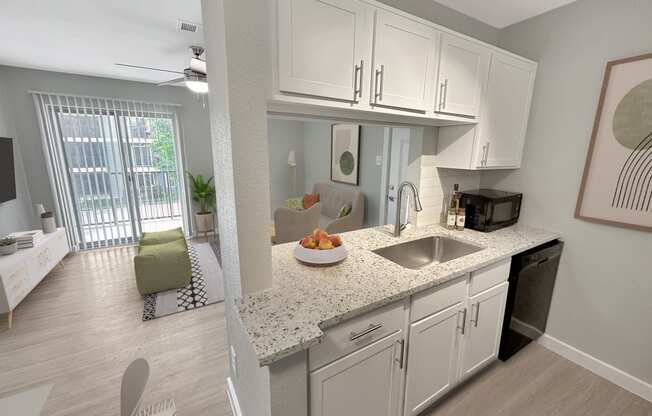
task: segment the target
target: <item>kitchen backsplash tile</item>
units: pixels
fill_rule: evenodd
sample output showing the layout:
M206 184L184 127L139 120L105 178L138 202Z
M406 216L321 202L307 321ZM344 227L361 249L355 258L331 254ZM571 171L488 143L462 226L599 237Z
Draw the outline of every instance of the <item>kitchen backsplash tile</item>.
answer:
M422 164L419 190L423 207L423 211L417 214L417 225L421 226L426 225L434 224L442 222L442 215L447 205L450 193L455 183L459 184L461 191L478 189L480 185L482 172L438 168L428 165L430 160L424 157Z

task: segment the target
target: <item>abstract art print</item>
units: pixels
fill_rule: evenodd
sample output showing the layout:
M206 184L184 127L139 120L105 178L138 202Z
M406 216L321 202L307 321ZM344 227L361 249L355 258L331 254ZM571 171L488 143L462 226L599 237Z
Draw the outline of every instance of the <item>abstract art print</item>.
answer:
M577 204L575 216L584 220L642 230L652 231L652 54L608 62L606 69Z
M360 125L346 124L332 124L331 151L331 181L354 185L358 185L359 177L359 157L360 135Z

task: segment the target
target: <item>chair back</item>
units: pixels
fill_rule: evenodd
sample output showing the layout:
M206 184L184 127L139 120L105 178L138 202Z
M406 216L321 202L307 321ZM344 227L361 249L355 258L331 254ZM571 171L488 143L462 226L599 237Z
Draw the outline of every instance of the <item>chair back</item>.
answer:
M301 211L285 208L279 208L274 212L275 234L275 244L281 244L296 241L298 241L310 233L319 226L319 222L321 213L321 204L317 203L310 208Z
M132 362L128 367L122 377L121 390L121 416L134 416L138 413L142 398L149 376L149 365L145 359L140 358Z

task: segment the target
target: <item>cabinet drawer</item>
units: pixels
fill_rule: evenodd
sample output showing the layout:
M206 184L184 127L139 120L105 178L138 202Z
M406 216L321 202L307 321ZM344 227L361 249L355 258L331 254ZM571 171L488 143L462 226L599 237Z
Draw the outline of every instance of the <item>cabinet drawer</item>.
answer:
M412 299L411 316L410 322L415 322L425 317L436 313L464 300L466 293L466 289L467 281L465 277L458 281L444 286L436 287L414 295Z
M499 284L508 280L511 262L511 257L493 264L477 271L471 273L470 286L470 295L472 296Z
M309 349L309 369L313 370L318 368L384 337L403 329L405 325L406 315L405 316L407 300L388 305L379 309L347 321L324 331L325 335L323 342Z

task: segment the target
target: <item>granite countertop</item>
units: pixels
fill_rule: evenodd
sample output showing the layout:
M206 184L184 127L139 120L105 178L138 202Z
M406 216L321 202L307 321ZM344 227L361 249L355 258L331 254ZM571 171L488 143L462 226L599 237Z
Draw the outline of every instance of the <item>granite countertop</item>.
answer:
M349 252L347 259L338 265L327 267L309 267L298 262L293 256L294 242L272 247L273 277L273 286L266 290L247 295L238 300L240 318L261 366L268 365L321 342L324 330L338 323L424 290L452 280L492 263L560 237L559 233L518 225L487 233L469 230L452 231L438 225L406 229L400 238L395 238L388 233L386 227L365 229L342 234L343 241ZM484 247L481 251L441 264L433 264L418 270L406 269L372 252L376 249L434 235L443 235Z

